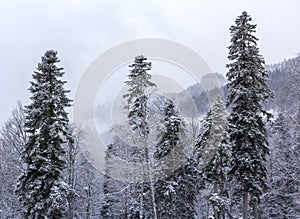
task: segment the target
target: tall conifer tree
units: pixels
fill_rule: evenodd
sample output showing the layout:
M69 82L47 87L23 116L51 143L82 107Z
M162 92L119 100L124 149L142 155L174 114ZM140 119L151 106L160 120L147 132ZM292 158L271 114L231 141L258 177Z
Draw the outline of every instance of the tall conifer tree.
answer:
M62 172L65 167L65 151L63 145L66 141L72 139L69 134L68 127L69 120L65 108L71 106L71 101L67 96L69 91L64 88L66 82L61 79L64 74L63 68L56 66L59 61L56 51L50 50L43 55L41 63L38 64L37 69L33 74L33 80L29 89L31 96L31 103L26 108L26 122L25 127L29 139L25 146L24 154L25 162L25 169L23 173L19 178L16 191L24 207L24 218L63 218L65 211L65 193L67 189L67 185L62 181Z
M272 92L269 89L266 83L268 76L264 66L265 63L263 57L259 54L259 50L257 46L258 39L254 36L256 25L250 24L251 18L246 11L235 20L235 25L230 27L231 41L228 58L230 62L227 66L228 70L227 77L229 81L228 86L228 106L230 106L229 125L229 135L232 146L232 158L230 175L234 177L239 182L243 189L243 219L248 218L248 194L251 194L253 206L253 216L257 219L257 201L266 188L266 168L265 164L266 158L269 152L265 126L264 121L264 116L271 116L264 109L263 102L272 96Z
M175 176L174 173L178 167L177 163L181 161L185 155L183 146L180 142L184 136L184 129L185 129L183 121L180 117L180 114L172 100L166 100L163 113L160 130L160 139L157 145L154 154L154 159L156 160L155 171L156 176L157 180L155 184L155 194L157 205L157 212L158 218L175 218L178 216L177 211L178 199L176 189L178 186L178 180Z
M156 87L155 83L151 82L151 75L147 72L151 70L151 62L146 62L147 58L142 55L135 57L134 63L130 65L131 69L129 74L128 79L125 83L129 86L128 92L123 96L127 100L127 104L125 107L128 111L128 123L133 131L139 136L140 140L140 144L137 149L135 154L132 155L135 157L141 157L142 167L142 181L139 189L140 191L140 196L139 217L143 218L146 213L145 209L149 209L145 200L145 194L150 194L151 216L153 219L157 218L156 213L156 207L152 172L150 164L150 158L148 141L149 133L149 126L148 122L149 114L149 105L148 100L151 93L151 89Z

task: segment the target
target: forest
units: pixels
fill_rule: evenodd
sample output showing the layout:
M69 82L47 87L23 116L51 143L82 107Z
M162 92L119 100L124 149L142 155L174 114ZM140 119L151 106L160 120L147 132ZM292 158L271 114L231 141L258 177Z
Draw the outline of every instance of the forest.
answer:
M222 84L221 88L213 88L208 91L203 89L201 83L194 84L181 92L165 96L155 93L156 85L151 78L152 60L141 54L136 54L128 68L127 79L123 84L128 88L123 97L125 105L123 109L127 117L126 122L112 128L112 141L106 148L104 173L95 168L82 148L88 136L88 130L72 122L67 110L73 107L73 102L69 96L70 91L65 88L64 69L59 65L58 51L50 50L45 52L32 75L32 79L29 83L30 103L25 106L19 101L0 131L0 218L31 218L35 219L80 218L122 218L126 219L145 218L162 219L166 218L233 219L252 219L270 218L295 219L300 218L300 150L299 128L300 114L299 98L300 70L300 55L277 64L266 64L257 44L256 26L247 12L243 12L229 29L231 38L228 54L227 72L213 74ZM191 115L184 95L186 91L190 95L197 109L196 114Z

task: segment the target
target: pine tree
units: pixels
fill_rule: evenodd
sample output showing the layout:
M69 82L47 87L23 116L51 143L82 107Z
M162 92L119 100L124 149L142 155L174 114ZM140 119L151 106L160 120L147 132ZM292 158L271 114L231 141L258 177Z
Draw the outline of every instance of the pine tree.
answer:
M208 147L214 148L218 149L214 152L216 152L208 164L206 164L202 171L202 179L206 185L206 188L213 184L213 191L209 199L213 208L214 212L214 218L219 219L225 215L225 211L227 207L228 203L228 196L226 193L225 185L227 181L227 171L230 157L229 153L229 148L226 136L225 128L226 118L225 106L222 100L219 98L213 102L212 106L205 117L202 122L201 131L197 139L196 147L200 153ZM214 139L218 141L210 141Z
M128 76L128 79L125 83L129 88L127 93L123 97L127 100L127 104L124 109L128 109L128 123L133 131L140 137L140 144L136 151L132 156L140 158L141 156L143 169L142 172L142 180L141 185L135 190L139 190L140 196L139 217L142 218L146 212L143 210L147 208L144 195L148 193L151 198L150 199L151 206L152 218L157 218L156 213L156 206L154 193L154 189L151 169L150 164L149 147L148 143L149 127L148 121L149 113L148 99L151 92L151 88L157 87L151 80L151 75L147 72L151 70L151 62L147 62L145 57L141 55L136 57L133 64L128 67L132 68Z
M151 66L152 66L151 62L146 62L147 58L142 55L135 57L135 60L133 64L128 67L132 67L131 68L129 76L128 74L128 80L124 83L128 85L129 89L128 88L128 93L123 96L127 101L128 104L124 107L128 109L129 109L129 106L133 103L135 99L146 94L148 91L149 93L149 88L153 88L156 87L155 83L151 82L151 78L152 76L147 72L151 70Z
M245 11L235 21L236 26L230 26L231 42L228 58L231 62L226 66L228 69L227 77L229 81L228 86L228 105L231 111L228 119L229 125L229 136L232 147L232 156L231 169L229 173L232 176L239 182L243 189L243 219L248 218L248 193L251 194L253 205L253 216L257 219L257 203L261 195L267 187L266 182L266 168L265 164L266 158L269 152L263 115L268 117L271 115L265 111L262 103L272 96L272 92L268 88L266 83L268 76L264 66L264 59L259 53L257 45L257 38L252 34L255 33L256 25L250 24L251 18Z
M195 205L197 198L198 192L200 187L202 187L201 183L199 183L199 178L201 175L195 164L192 160L188 159L175 171L174 176L177 184L175 188L176 199L176 203L175 212L176 218L196 218L195 209Z
M182 143L179 142L183 138L184 130L184 125L183 121L180 117L179 112L176 108L174 102L171 100L167 100L163 114L163 117L161 123L163 127L159 127L160 131L159 141L157 145L154 154L154 158L156 162L155 168L155 172L157 180L155 183L155 198L157 205L157 212L158 218L175 218L179 215L176 214L177 200L176 187L177 189L178 184L174 174L177 167L178 169L177 163L181 161L184 154Z
M31 96L31 103L26 108L26 121L25 126L28 137L28 141L25 146L24 155L26 167L23 174L19 178L16 191L24 207L24 218L62 218L65 212L65 193L67 189L67 185L62 181L62 172L65 167L65 151L63 145L66 141L70 139L68 128L68 117L65 108L71 106L71 101L67 96L68 90L63 89L66 82L60 79L64 75L63 68L56 65L59 61L56 51L50 50L43 55L42 59L33 75L33 80L29 89Z
M104 177L103 187L104 199L102 204L101 213L102 218L106 219L111 218L112 218L113 214L112 215L113 208L115 204L116 200L112 197L111 193L115 192L114 189L115 189L114 180L108 175L111 167L112 165L110 161L110 154L112 149L112 145L109 145L106 151L105 161L105 165L106 169L105 170L106 175Z

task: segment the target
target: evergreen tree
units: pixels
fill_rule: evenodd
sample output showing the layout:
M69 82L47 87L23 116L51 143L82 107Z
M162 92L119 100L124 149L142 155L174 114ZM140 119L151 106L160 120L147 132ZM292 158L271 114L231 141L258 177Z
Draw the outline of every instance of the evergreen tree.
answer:
M148 121L149 113L149 107L148 103L149 95L151 92L151 88L157 87L151 80L151 76L148 72L151 68L151 62L147 62L145 57L143 55L135 57L134 63L130 67L132 68L128 76L128 79L125 83L129 88L127 93L123 97L127 100L127 104L124 109L128 109L128 122L132 129L140 138L140 144L134 154L132 154L133 157L142 158L142 181L138 187L134 190L139 191L140 204L139 209L139 217L142 218L147 211L143 211L148 208L145 199L147 193L150 198L152 218L157 218L156 213L156 207L152 174L150 163L150 158L148 141L149 129Z
M113 214L112 213L116 200L112 197L111 193L115 192L114 189L115 189L114 180L108 175L112 164L110 162L110 154L112 149L112 145L109 145L106 151L105 162L105 171L106 175L104 177L103 187L104 199L102 205L101 212L102 218L106 219L111 218L112 218Z
M151 62L146 62L147 58L142 55L135 57L135 59L134 63L128 66L132 68L128 76L128 80L124 83L128 85L129 89L128 88L128 93L123 96L127 101L128 104L124 107L128 109L129 109L130 105L134 102L135 99L149 92L149 88L153 88L156 87L155 83L151 82L151 75L147 72L151 70Z
M26 167L23 173L18 180L16 191L24 207L24 218L62 218L65 212L65 195L67 188L67 184L62 181L62 172L65 167L65 152L63 144L71 138L68 129L68 117L65 108L71 106L71 101L67 96L68 90L63 89L66 82L60 78L64 75L63 68L56 65L59 61L56 51L50 50L43 55L42 59L33 75L33 80L29 89L32 103L25 107L26 121L25 126L28 137L28 141L25 146L24 155Z
M157 212L158 218L175 218L179 215L176 214L177 208L177 198L176 189L178 185L177 180L175 177L174 173L178 167L177 163L183 160L184 154L183 146L180 140L182 140L184 132L184 124L175 105L173 101L169 100L168 99L163 113L163 117L161 123L159 141L157 145L154 154L155 164L155 173L157 180L155 183L155 198L157 205Z
M198 170L195 165L195 163L188 159L184 162L180 168L175 171L174 176L175 179L177 184L175 188L176 200L175 215L177 216L174 218L194 218L196 217L195 210L195 203L197 199L197 195L199 190L199 182L198 180L201 175L200 175Z
M226 66L228 69L227 77L229 81L228 86L228 105L231 111L228 119L229 125L229 136L232 147L232 157L230 175L235 178L239 182L243 189L243 219L248 218L248 193L251 194L253 206L253 216L257 219L257 201L267 187L266 182L266 168L265 164L266 158L269 152L264 121L264 115L268 117L271 115L263 109L263 102L273 95L268 88L266 83L268 76L264 66L264 59L259 53L257 45L257 38L254 36L256 25L250 24L251 18L245 11L235 21L236 26L231 26L230 30L232 43L229 47L229 54L228 58L231 62Z
M207 187L213 184L213 191L209 199L213 208L214 212L214 218L219 219L225 215L225 211L227 208L228 202L228 195L226 191L225 187L227 180L227 173L229 162L230 157L229 153L229 148L226 136L225 128L226 116L225 107L223 101L219 98L215 101L214 101L211 108L208 112L202 123L201 132L198 137L196 144L196 148L204 151L207 147L216 148L216 152L211 160L205 166L202 171L203 176L203 180Z

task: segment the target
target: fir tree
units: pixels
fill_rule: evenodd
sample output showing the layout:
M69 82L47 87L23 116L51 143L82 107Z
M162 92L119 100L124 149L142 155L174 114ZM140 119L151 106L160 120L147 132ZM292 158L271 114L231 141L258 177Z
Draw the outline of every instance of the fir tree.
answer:
M226 66L228 69L227 77L229 81L228 86L228 105L231 111L228 119L229 125L229 136L232 147L232 156L231 169L229 173L232 176L239 182L243 189L243 219L248 218L248 193L250 193L254 204L253 213L254 218L257 218L256 205L259 198L267 187L266 182L266 168L265 164L266 158L269 152L263 115L270 116L263 108L263 102L273 95L268 88L266 83L268 76L264 66L264 59L259 53L257 45L257 38L254 36L256 25L250 24L251 18L245 11L235 21L236 26L231 26L230 30L232 43L229 47L229 53L228 58L231 62Z
M136 189L140 194L140 204L139 217L142 218L146 212L144 210L148 208L144 199L145 194L149 194L151 206L152 218L157 218L156 213L156 207L152 174L150 163L149 147L148 143L149 127L148 122L149 112L148 99L151 92L151 88L157 87L151 80L151 76L148 72L151 68L151 62L147 62L145 57L141 55L136 57L133 64L129 66L131 69L129 74L128 79L125 83L129 88L127 93L123 97L127 100L127 104L124 109L128 109L128 123L133 131L140 137L140 144L136 151L132 156L137 158L142 157L142 164L143 168L142 173L142 181L140 185Z
M225 215L225 211L227 207L228 203L228 196L226 191L225 186L227 179L227 171L230 157L229 153L229 148L226 136L225 127L226 120L225 119L226 113L224 103L219 97L216 101L214 101L212 106L205 117L202 122L201 131L197 139L196 146L199 152L198 153L202 155L201 151L205 150L207 147L216 148L216 152L207 165L201 170L202 174L202 179L206 186L207 187L213 184L213 193L211 194L209 199L213 207L214 213L214 218L218 219Z
M179 143L181 139L182 140L184 132L184 124L175 105L173 101L169 100L168 99L163 113L163 118L161 122L162 126L163 127L159 127L160 135L159 137L160 139L157 145L154 154L154 158L156 161L155 170L156 178L158 179L155 184L155 193L157 205L157 212L158 218L175 218L179 215L176 214L177 206L177 198L176 189L178 185L177 180L174 174L177 168L177 163L181 161L184 154L183 146Z
M128 76L128 80L124 83L128 85L129 89L128 88L128 93L123 96L127 101L128 104L124 107L128 109L130 105L134 102L135 99L149 92L149 88L153 88L156 87L155 83L151 82L151 75L147 72L151 70L151 62L146 62L147 58L142 55L135 57L135 60L133 64L128 67L132 67Z
M108 175L111 167L110 158L110 154L112 149L112 145L108 145L108 147L106 151L105 162L105 167L106 167L105 171L106 175L104 176L103 189L104 199L102 204L101 213L102 218L107 219L112 217L113 216L112 213L114 205L116 201L110 194L114 192L114 186L115 186L113 182L114 180Z
M70 137L68 129L68 117L65 108L71 106L71 101L67 96L68 90L65 90L64 86L66 82L60 78L64 75L63 68L56 65L59 61L56 51L50 50L43 55L42 59L33 75L33 80L29 89L31 96L31 103L26 108L26 121L25 126L28 137L28 141L25 146L24 155L26 167L23 174L19 178L16 191L24 207L24 218L62 218L65 212L65 193L67 189L67 185L62 181L62 172L65 167L65 151L63 145Z
M186 161L175 171L174 176L177 184L175 188L176 199L176 203L175 212L176 218L196 218L195 210L195 204L197 200L197 196L200 188L202 187L201 182L198 181L201 176L201 174L195 163L193 159L186 159Z

